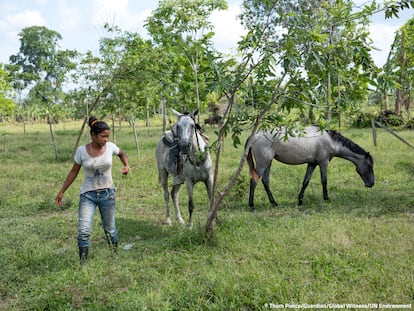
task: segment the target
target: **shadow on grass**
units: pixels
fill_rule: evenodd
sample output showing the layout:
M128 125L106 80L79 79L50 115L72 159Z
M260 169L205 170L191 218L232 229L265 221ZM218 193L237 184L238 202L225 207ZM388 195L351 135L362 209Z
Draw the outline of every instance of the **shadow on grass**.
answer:
M120 233L126 241L145 240L143 241L157 240L165 238L168 236L168 232L162 228L163 226L151 222L135 219L122 217L118 217L116 221L117 221L117 226Z
M275 199L278 201L278 206L273 206L265 196L255 198L255 205L257 213L265 212L266 213L271 212L277 215L279 211L283 214L290 211L293 213L300 212L307 214L320 213L352 214L358 217L376 217L389 216L414 212L414 200L411 194L406 192L393 189L385 185L378 184L371 189L360 187L332 187L332 191L330 191L330 201L324 201L318 189L314 191L310 191L305 194L303 205L298 206L296 197L290 196L285 198L280 196ZM239 201L227 199L223 209L230 212L236 212L241 211L246 212L251 210L248 204L247 200L243 200L243 204L240 204L240 198ZM410 169L412 169L414 175L414 167L410 165Z
M195 223L190 229L187 224L183 225L175 224L171 226L163 224L133 219L131 218L117 218L117 225L120 236L121 249L128 248L130 247L144 253L165 252L165 250L177 251L178 250L189 250L206 244L207 240L206 239L205 227L199 223Z

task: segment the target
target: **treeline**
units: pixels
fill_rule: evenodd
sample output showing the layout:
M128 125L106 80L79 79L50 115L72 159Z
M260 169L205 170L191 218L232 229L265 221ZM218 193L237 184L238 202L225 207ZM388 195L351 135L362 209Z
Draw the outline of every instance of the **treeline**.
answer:
M227 121L250 124L261 114L270 122L284 123L296 120L324 124L331 121L335 124L392 110L402 119L409 120L412 101L412 69L414 64L413 19L404 25L397 33L386 64L381 69L375 65L370 55L369 21L373 14L384 14L388 18L396 18L401 10L412 7L410 1L394 1L382 7L373 2L357 9L352 1L337 2L315 1L274 1L270 4L255 0L243 0L240 20L247 32L240 40L234 55L224 55L217 51L213 44L214 27L208 19L214 11L228 9L225 0L160 1L158 7L146 21L145 26L151 39L145 40L137 33L126 32L114 25L104 25L106 35L100 39L98 56L90 52L82 54L74 50L59 50L60 33L42 26L23 28L19 34L21 44L18 53L10 56L10 62L2 66L0 73L0 114L2 119L29 120L44 120L49 113L53 120L85 118L93 107L97 114L149 120L155 114L165 114L166 107L174 107L180 110L198 108L206 114L221 109L222 116L228 111Z

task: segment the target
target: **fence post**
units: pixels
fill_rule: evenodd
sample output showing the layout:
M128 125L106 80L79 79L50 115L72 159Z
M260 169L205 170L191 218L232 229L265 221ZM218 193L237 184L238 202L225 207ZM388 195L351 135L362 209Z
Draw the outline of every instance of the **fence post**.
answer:
M372 118L371 122L372 128L373 139L373 143L375 147L377 146L377 142L376 127L375 122Z

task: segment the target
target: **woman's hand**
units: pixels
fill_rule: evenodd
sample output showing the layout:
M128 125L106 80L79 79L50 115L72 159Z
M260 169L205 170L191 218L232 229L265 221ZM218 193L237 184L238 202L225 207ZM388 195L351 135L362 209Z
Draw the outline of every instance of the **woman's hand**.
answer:
M129 173L130 167L128 166L124 166L122 170L121 169L121 173L124 175L127 175Z
M55 201L57 206L62 207L63 205L63 200L62 202L63 197L63 193L59 193L56 197Z

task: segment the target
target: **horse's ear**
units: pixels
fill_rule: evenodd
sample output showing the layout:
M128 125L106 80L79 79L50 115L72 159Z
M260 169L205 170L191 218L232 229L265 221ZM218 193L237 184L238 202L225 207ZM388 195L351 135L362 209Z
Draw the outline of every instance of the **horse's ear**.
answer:
M178 118L179 118L184 114L180 113L172 108L171 109L174 115Z
M198 108L193 112L192 111L191 115L194 120L194 117L198 114L199 110Z

